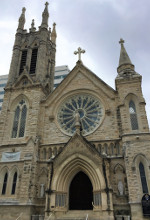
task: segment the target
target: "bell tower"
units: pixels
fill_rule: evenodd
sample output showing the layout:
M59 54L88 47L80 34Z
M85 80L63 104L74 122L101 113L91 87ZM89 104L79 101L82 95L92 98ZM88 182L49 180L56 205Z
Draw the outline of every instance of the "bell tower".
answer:
M149 130L146 113L145 108L145 104L146 104L143 96L141 84L142 80L142 76L138 73L135 70L135 68L131 61L129 56L124 46L124 40L122 39L121 38L119 42L121 46L120 54L119 63L117 70L118 74L115 81L116 85L116 90L118 94L118 102L119 100L118 109L118 117L120 114L121 120L119 123L120 125L120 135L135 134L143 132L149 132Z
M45 3L45 8L42 14L42 21L40 26L38 30L36 30L35 23L33 19L28 33L24 28L25 22L25 13L26 9L24 8L22 9L22 13L20 17L18 22L18 26L15 38L15 43L14 43L12 59L10 67L9 76L8 80L7 87L13 86L15 82L25 74L33 81L33 83L39 84L45 89L47 93L53 92L54 78L55 64L56 42L56 38L57 36L55 27L56 25L54 22L52 32L48 25L49 12L48 11L48 2Z

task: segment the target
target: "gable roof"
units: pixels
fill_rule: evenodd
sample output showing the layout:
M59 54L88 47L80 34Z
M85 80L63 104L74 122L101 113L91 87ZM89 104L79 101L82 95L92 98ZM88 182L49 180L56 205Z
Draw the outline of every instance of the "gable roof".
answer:
M68 85L79 72L83 73L90 81L102 90L105 94L106 95L113 99L116 93L116 90L115 90L107 84L94 73L90 70L80 61L79 60L76 64L76 65L70 72L61 82L55 90L51 93L44 99L41 101L43 102L45 101L55 94L59 95L59 91L61 94L62 89ZM101 88L104 87L107 91L107 93Z

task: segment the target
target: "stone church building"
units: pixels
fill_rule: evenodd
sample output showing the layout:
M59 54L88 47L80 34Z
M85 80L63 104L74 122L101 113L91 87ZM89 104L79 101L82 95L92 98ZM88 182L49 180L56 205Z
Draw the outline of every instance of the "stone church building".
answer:
M54 22L52 30L48 27L48 3L46 3L42 16L41 26L36 30L33 19L29 32L24 29L25 19L25 8L23 8L16 33L8 81L5 90L4 100L0 117L0 220L49 220L53 219L66 220L80 220L84 219L99 220L143 220L150 215L150 135L145 108L145 102L142 92L141 84L142 76L137 73L124 47L124 40L120 40L121 49L119 63L116 73L115 90L108 85L84 65L81 60L81 48L76 52L79 58L74 68L55 90L53 90L56 46L56 31Z

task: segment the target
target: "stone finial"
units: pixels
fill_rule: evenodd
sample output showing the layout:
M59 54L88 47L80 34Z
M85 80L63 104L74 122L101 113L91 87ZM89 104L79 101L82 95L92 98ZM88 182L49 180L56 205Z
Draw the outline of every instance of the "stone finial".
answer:
M32 19L31 28L30 27L30 32L35 32L36 28L35 29L35 24L34 19Z
M25 19L25 13L26 9L24 6L22 9L22 13L20 17L18 23L19 21L18 28L18 29L22 29L23 30L24 29Z
M82 62L81 59L81 53L85 53L86 51L81 49L80 46L77 51L74 52L75 55L79 54L78 55L78 61Z
M53 43L56 43L56 39L57 35L56 30L56 23L53 23L53 28L51 34L51 39Z
M47 28L48 26L48 20L49 16L48 7L49 3L47 1L45 4L45 8L42 14L42 19L41 28Z
M119 61L119 65L117 69L118 73L122 72L123 70L128 69L134 70L134 65L132 64L130 59L128 55L124 46L124 40L121 38L119 42L121 45L120 56Z

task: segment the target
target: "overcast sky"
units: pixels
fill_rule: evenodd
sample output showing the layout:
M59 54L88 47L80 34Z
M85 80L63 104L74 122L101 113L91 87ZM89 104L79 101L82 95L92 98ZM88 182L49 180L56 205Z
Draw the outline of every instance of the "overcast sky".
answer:
M77 58L73 53L79 46L87 51L82 57L83 63L109 85L115 89L115 78L117 75L117 70L120 52L120 46L118 42L121 37L125 40L125 47L132 62L135 66L135 70L142 75L143 78L142 85L144 97L147 103L146 108L150 125L150 21L150 0L70 0L51 0L49 3L49 24L51 28L54 21L56 22L57 38L57 43L56 66L63 65L68 65L71 70L76 65ZM8 74L12 53L12 49L15 35L18 23L18 19L21 13L22 7L26 7L26 22L25 27L28 31L30 29L32 19L35 19L35 25L38 29L41 23L42 15L44 8L45 0L0 0L0 75Z

